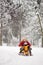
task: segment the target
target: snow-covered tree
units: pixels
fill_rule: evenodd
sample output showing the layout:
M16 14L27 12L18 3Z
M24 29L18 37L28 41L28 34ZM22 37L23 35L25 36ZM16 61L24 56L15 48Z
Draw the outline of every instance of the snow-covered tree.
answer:
M21 39L25 37L26 38L32 43L38 45L38 41L41 37L42 35L41 34L41 30L40 23L42 23L41 19L39 18L41 18L39 13L39 17L36 12L40 12L41 13L39 9L40 6L39 5L37 2L39 0L35 1L37 0L28 0L30 1L26 0L25 1L23 0L19 0L13 1L15 0L11 1L13 0L0 0L0 16L1 30L3 38L4 41L8 43L8 46L11 41L11 39L14 39L12 38L14 35L14 38L19 38L21 42ZM16 2L16 3L15 4L15 2ZM18 2L18 3L17 4L17 2ZM41 4L40 3L40 5L41 5ZM39 23L39 21L40 21L40 22Z
M23 15L24 11L21 6L22 4L21 3L13 4L15 3L11 0L2 0L4 1L0 1L0 12L1 10L0 15L0 19L1 29L2 31L1 32L2 36L1 37L3 37L3 34L4 36L3 41L5 39L7 44L8 43L9 43L11 39L10 40L9 36L11 33L12 32L12 34L16 37L18 37L19 34L21 37L21 31L19 30L21 30L20 26L21 28L21 23L24 18ZM10 31L10 34L9 31L11 27L12 31ZM5 33L6 34L4 34L4 33ZM10 35L10 37L11 37L11 36Z
M15 15L15 12L19 7L21 7L21 4L17 4L16 5L13 3L13 1L10 0L2 0L0 1L0 24L1 24L1 35L2 35L1 37L3 36L3 33L5 35L5 39L7 41L6 38L8 36L9 29L11 24L13 23L15 27L15 23L19 22L18 21L16 22L16 21L14 21L14 20L17 20L17 17L15 17L15 19L13 18L12 20L12 14L13 16L17 16ZM6 31L8 31L6 32ZM17 13L16 14L17 14ZM14 14L14 15L13 14ZM14 19L14 20L13 19ZM14 22L13 21L14 21ZM18 28L18 27L17 28ZM5 33L5 34L4 33ZM15 33L16 34L16 33ZM9 35L10 35L10 34ZM7 36L6 35L7 35Z

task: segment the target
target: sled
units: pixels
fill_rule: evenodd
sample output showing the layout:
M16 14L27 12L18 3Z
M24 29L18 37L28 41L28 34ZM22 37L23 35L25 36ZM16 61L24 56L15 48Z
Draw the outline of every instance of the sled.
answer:
M28 51L24 51L23 47L22 49L21 47L20 50L19 55L27 56L31 56L30 55L29 49Z

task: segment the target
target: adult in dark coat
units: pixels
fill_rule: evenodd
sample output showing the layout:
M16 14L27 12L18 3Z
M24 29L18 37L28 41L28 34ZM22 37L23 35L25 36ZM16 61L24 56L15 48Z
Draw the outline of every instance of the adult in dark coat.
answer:
M30 42L29 42L25 39L23 39L19 44L19 46L23 46L26 41L27 45L31 46Z

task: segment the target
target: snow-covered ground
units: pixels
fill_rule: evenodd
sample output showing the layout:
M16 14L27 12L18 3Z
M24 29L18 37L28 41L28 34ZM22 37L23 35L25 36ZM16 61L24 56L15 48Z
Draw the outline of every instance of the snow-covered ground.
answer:
M33 56L24 56L18 55L19 51L19 48L17 47L11 47L7 46L9 47L5 46L0 46L0 65L43 65L43 48L39 48L35 47L37 48L33 47L32 50L32 52Z

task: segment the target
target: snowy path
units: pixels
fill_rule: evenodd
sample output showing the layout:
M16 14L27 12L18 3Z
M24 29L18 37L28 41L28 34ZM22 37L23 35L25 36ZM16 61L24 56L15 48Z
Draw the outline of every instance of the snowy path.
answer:
M0 65L43 65L43 48L33 48L32 50L33 56L20 56L18 55L19 49L18 47L8 47L4 46L6 47L2 46L2 48L0 45Z

